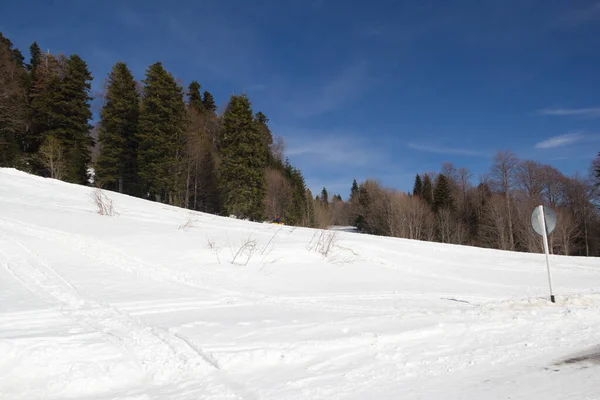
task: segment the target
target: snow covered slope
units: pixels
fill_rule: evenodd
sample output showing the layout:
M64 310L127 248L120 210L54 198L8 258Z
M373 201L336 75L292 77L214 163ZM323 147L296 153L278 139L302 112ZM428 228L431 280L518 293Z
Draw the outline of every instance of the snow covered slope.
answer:
M551 256L557 304L549 303L544 256L376 237L341 231L334 232L246 222L184 210L109 192L118 216L100 216L90 196L93 189L28 175L12 169L0 169L0 399L9 399L405 399L600 399L600 259Z

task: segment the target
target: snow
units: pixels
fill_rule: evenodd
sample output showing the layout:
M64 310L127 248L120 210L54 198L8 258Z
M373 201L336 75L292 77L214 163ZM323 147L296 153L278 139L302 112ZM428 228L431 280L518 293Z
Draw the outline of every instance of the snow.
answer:
M593 258L550 256L557 304L550 303L544 256L369 236L342 227L327 231L255 223L193 212L110 192L118 216L99 216L90 195L95 189L29 175L13 169L0 169L0 399L279 399L600 399L600 259Z

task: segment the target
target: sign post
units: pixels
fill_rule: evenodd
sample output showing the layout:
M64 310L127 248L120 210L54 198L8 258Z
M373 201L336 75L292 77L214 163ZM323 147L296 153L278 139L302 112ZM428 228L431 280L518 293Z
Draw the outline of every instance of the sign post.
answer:
M555 297L553 293L552 278L550 269L549 254L548 235L555 229L556 223L556 216L552 209L540 205L533 210L531 217L531 224L534 231L543 237L543 243L547 268L548 277L550 293L550 299L552 303L555 303Z

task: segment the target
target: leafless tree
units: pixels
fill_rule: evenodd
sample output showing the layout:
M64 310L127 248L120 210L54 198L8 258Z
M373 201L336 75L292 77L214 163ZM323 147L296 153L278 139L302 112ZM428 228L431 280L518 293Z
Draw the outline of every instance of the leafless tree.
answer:
M525 160L518 165L515 177L517 185L530 197L538 200L541 199L541 195L544 188L545 179L543 166L538 162L529 160Z
M572 211L566 208L561 208L556 211L557 217L557 224L553 235L556 239L561 250L562 254L569 256L572 252L577 238L579 234L579 224L572 212Z
M458 171L458 180L462 196L462 202L463 206L465 205L466 201L466 195L468 188L469 190L470 180L472 179L473 175L467 168L460 168Z
M519 158L509 150L497 152L493 159L493 164L491 170L491 175L492 181L495 185L496 190L503 194L505 201L506 218L508 230L508 237L509 249L514 251L515 247L511 207L511 192L514 187L519 163Z
M40 148L39 152L40 158L43 164L50 172L50 177L54 179L62 179L64 173L66 162L64 148L59 140L53 136L48 136Z
M421 199L417 197L409 197L407 196L403 199L401 208L402 218L402 237L417 240L426 240L433 224L433 214L430 207Z
M272 142L269 146L270 150L270 151L274 159L278 161L283 161L284 156L286 147L285 142L283 137L275 135Z
M267 168L265 171L266 189L265 204L265 209L268 216L274 218L277 216L283 216L284 212L291 200L292 188L281 172L275 169Z

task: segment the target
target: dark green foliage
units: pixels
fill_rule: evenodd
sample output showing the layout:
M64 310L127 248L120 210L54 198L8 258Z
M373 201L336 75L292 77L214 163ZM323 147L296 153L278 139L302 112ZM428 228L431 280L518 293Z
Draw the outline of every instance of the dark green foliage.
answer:
M137 146L137 137L140 109L140 102L135 80L126 64L119 62L113 68L107 80L107 88L105 96L105 102L100 114L100 128L99 139L101 146L100 152L96 166L96 177L98 182L107 189L129 194L136 194Z
M422 190L421 197L429 206L433 207L433 186L431 180L431 179L428 174L425 174L423 178L422 186Z
M194 208L201 211L215 214L219 214L222 210L217 167L213 152L206 149L202 157L198 162L198 170L199 172L198 181L201 187L196 190L197 195L195 198Z
M29 49L30 53L30 61L28 65L27 64L27 69L34 75L35 71L40 64L43 58L42 52L40 48L37 44L36 42L33 42Z
M206 91L204 93L204 97L202 102L204 107L207 111L211 113L215 113L217 109L217 107L214 98L210 92Z
M292 166L286 158L284 169L284 174L292 188L292 191L290 203L287 208L285 214L286 223L290 225L298 225L304 223L304 225L311 226L314 224L314 213L310 213L308 207L309 209L311 201L307 201L307 190L304 178L300 170Z
M9 40L3 37L0 32L0 166L15 167L20 166L22 142L23 142L23 134L26 129L27 123L27 107L25 81L26 73L18 60L15 60L12 44Z
M86 184L88 179L87 167L91 159L91 149L93 141L89 134L91 127L89 121L92 116L90 103L92 99L90 95L92 77L85 62L78 55L71 55L65 65L63 78L60 83L60 94L58 102L54 104L54 114L56 118L56 125L46 132L46 136L53 136L59 138L67 150L66 171L65 180L73 183Z
M324 186L321 192L320 199L320 200L324 205L328 205L329 202L328 193L325 187Z
M255 121L258 130L261 136L261 140L263 144L264 149L267 162L267 165L276 166L275 164L278 164L277 160L274 158L270 151L270 147L273 142L272 134L268 125L269 120L263 112L258 112L255 116Z
M448 180L444 174L439 174L436 180L433 197L433 207L434 213L442 209L452 209L454 204L451 193L451 189L450 184Z
M593 166L594 174L596 178L596 184L599 185L600 185L600 152L599 152L597 157L595 161L594 159Z
M359 188L356 179L353 179L353 182L351 188L350 197L350 201L352 201L358 196L359 190Z
M72 55L68 58L64 57L57 59L49 55L44 58L44 68L38 66L36 79L30 93L32 112L32 130L25 143L25 150L31 152L36 151L44 140L48 137L54 137L66 151L65 158L65 172L63 179L69 182L81 184L86 184L88 180L87 168L91 158L91 147L94 141L89 134L91 127L88 123L92 116L90 105L91 98L90 93L92 77L85 62L78 55Z
M364 184L360 184L358 191L358 212L356 216L355 225L359 232L371 232L372 229L369 225L363 213L370 208L372 202L369 195L367 190Z
M200 92L201 85L196 81L192 81L188 87L188 105L193 109L198 112L202 112L204 109L203 101Z
M182 136L185 128L186 114L182 88L177 84L173 76L165 70L161 63L157 62L147 69L144 84L139 123L138 138L138 172L142 186L150 196L159 201L167 201L172 205L177 201L175 192L181 177L179 171L179 158L182 153Z
M421 197L422 196L423 188L423 183L419 174L417 174L415 178L415 181L413 189L413 195Z
M264 201L266 193L266 186L264 170L267 160L261 133L254 119L249 99L244 95L237 96L233 95L230 100L222 118L222 131L220 181L224 208L226 213L235 215L239 218L250 219L256 221L264 219Z

